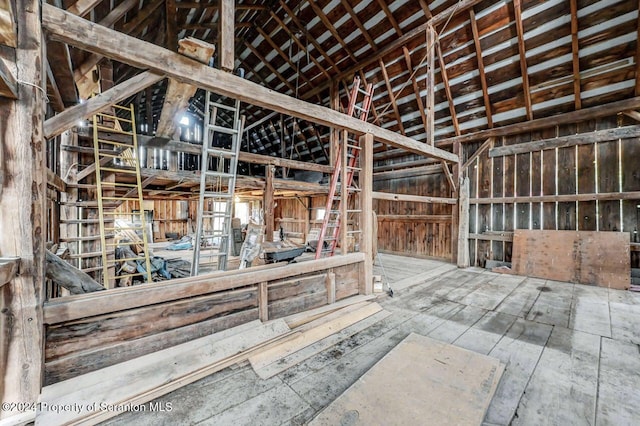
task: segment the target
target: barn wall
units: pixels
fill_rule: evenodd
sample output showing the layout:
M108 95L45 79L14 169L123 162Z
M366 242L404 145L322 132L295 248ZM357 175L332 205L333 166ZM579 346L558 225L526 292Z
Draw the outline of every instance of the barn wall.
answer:
M373 208L377 215L378 225L378 250L382 252L397 253L412 256L436 258L451 261L452 215L452 205L444 204L434 204L380 200L373 199ZM441 173L404 178L378 180L374 175L374 191L438 197L451 197L450 190L446 177Z
M156 199L147 201L145 203L153 203L153 233L154 241L163 241L168 239L167 233L177 233L179 238L195 231L195 219L197 211L197 201L175 200L160 200ZM126 201L118 208L118 212L123 213L130 213L135 210L139 210L139 203L136 201ZM146 206L147 209L151 206Z
M490 158L486 151L467 170L470 181L470 248L472 264L483 266L487 259L511 262L512 250L512 233L514 229L531 229L629 232L632 244L632 267L640 267L640 253L635 243L640 243L638 232L640 211L637 207L640 203L640 199L623 199L622 193L640 191L640 142L634 138L584 145L559 148ZM495 142L496 147L637 124L621 115L569 125L557 126L540 131L499 138ZM568 199L561 202L538 202L518 201L518 197L568 195ZM613 193L612 200L578 200L578 195ZM470 156L478 147L480 143L464 145L464 159ZM501 197L517 197L511 202L490 201Z
M58 299L46 303L44 307L45 325L45 384L54 383L242 324L260 318L260 310L268 312L268 319L275 319L327 304L331 300L339 300L359 293L359 284L363 271L364 257L361 253L284 266L270 265L238 271L220 272L195 278L174 280ZM267 285L267 298L260 297L260 285ZM328 294L335 289L335 296Z

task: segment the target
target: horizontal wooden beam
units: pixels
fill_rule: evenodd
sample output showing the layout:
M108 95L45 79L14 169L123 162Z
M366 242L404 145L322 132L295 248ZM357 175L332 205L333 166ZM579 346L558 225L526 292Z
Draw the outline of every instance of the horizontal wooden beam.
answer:
M52 300L44 304L44 323L49 325L125 310L192 297L237 288L299 275L322 271L333 268L363 262L364 258L364 253L354 253L345 255L331 257L314 261L309 261L291 264L284 266L268 265L240 270L215 272L210 274L167 281L161 285L153 284L143 284L133 287L112 289L105 291L82 295L75 295Z
M517 154L559 148L580 145L586 145L596 143L628 138L634 138L640 136L640 126L629 126L625 127L601 130L591 132L553 138L506 146L496 147L489 150L489 157L494 157Z
M9 69L0 57L0 97L3 97L11 99L18 99L18 88L16 80L13 74Z
M380 192L372 192L372 199L395 201L404 201L424 203L443 204L457 204L457 199L453 198L432 197L428 196L422 196L403 194L399 194Z
M466 143L491 137L497 137L506 136L539 130L559 125L575 123L598 118L614 115L620 112L640 108L640 96L619 101L557 115L509 125L480 131L468 134L440 140L436 142L436 146L441 147L447 147L451 146L455 143Z
M374 181L379 181L383 180L396 179L421 176L432 174L439 174L443 172L442 166L439 164L434 165L430 165L397 170L387 171L381 172L377 172L373 174Z
M486 241L498 241L509 242L513 241L513 232L493 232L489 233L484 233L480 234L474 233L469 234L469 239L476 239Z
M239 154L239 161L255 164L262 164L266 165L268 164L279 167L284 167L301 170L316 171L324 173L333 173L334 167L330 166L307 162L304 162L282 158L256 154L241 151Z
M213 92L261 107L273 110L326 126L347 130L358 135L370 133L379 141L417 154L440 159L451 162L458 162L458 157L454 154L397 134L393 132L324 107L308 103L274 91L242 78L210 67L158 46L94 24L48 4L43 4L43 24L52 38L133 66L154 71Z
M82 103L67 109L61 113L56 115L45 121L44 126L44 134L47 139L54 137L75 126L81 120L85 119L102 110L121 101L155 83L165 78L163 75L158 74L148 71L146 71Z
M555 195L531 196L506 197L486 198L474 198L470 199L470 204L497 204L528 203L553 202L597 201L598 200L602 201L609 200L640 200L640 191L635 191L631 192L621 192L590 194L577 194Z
M47 168L47 184L60 192L66 192L67 188L66 189L66 184L58 175L54 173L51 169Z
M377 220L380 221L410 222L452 222L452 215L394 215L388 214L390 215L381 214L383 215L377 215Z

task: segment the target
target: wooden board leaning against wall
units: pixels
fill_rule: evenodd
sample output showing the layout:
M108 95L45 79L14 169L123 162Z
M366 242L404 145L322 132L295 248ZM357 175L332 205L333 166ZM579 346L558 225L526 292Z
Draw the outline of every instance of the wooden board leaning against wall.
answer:
M640 268L639 233L640 178L637 161L640 151L637 137L617 138L604 134L609 130L621 135L638 124L623 114L569 125L556 126L537 131L494 139L494 147L486 151L470 164L466 172L470 179L470 250L471 264L484 266L486 259L511 262L513 229L531 229L629 232L631 237L631 268ZM539 144L520 145L570 136L569 142L554 147L547 142L549 149L541 149ZM470 156L482 143L464 144L463 161Z

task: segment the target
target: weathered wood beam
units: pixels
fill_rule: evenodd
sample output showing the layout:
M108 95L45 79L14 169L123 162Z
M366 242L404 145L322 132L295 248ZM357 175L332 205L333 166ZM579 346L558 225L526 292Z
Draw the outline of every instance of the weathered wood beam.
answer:
M494 157L552 149L572 146L585 145L596 143L628 138L635 138L640 136L640 126L628 126L624 127L594 131L595 132L584 133L547 139L524 143L493 148L489 152L489 157Z
M461 171L463 172L482 154L489 148L493 146L494 142L494 138L488 138L467 160L461 167Z
M394 112L395 117L398 124L398 128L403 136L406 134L396 100L390 80L384 63L381 59L379 62L380 67L386 86L390 104Z
M374 248L378 243L372 239L377 238L377 232L374 231L377 225L373 223L373 206L372 202L373 184L373 135L367 134L360 137L359 144L361 148L361 165L362 169L359 176L359 181L361 192L360 206L361 212L361 250L365 256L364 262L361 269L362 273L359 286L360 294L368 295L373 293L373 262L375 254ZM344 225L345 231L348 225L345 221Z
M229 72L235 68L234 47L235 38L234 34L235 30L235 0L219 0L219 14L218 21L219 25L218 44L218 55L220 67L223 70Z
M182 83L170 77L165 95L161 112L156 131L156 136L161 138L172 139L176 138L179 127L180 114L185 112L188 108L190 99L196 94L197 87L193 85ZM212 56L215 50L213 45L206 42L189 37L179 41L178 53L192 59L204 64L208 64L209 60Z
M67 190L65 182L49 168L47 167L46 173L47 175L47 184L52 187L58 191L63 193Z
M469 267L470 263L469 246L469 179L467 176L463 181L460 188L460 200L458 208L459 221L458 224L457 263L458 267L464 268Z
M483 0L461 0L434 16L429 20L404 34L404 36L397 38L392 42L381 48L374 54L369 55L357 61L355 65L349 68L344 70L334 77L333 81L339 81L353 74L357 71L366 67L398 49L410 41L419 36L423 36L429 25L435 27L445 22L452 16L468 9L481 2ZM307 93L307 99L325 90L330 86L331 82L326 83ZM316 2L309 2L312 5Z
M491 198L474 198L470 199L470 204L498 204L529 203L558 202L576 202L593 201L630 200L635 200L640 199L640 191L635 191L631 192L617 192L609 193L587 194L548 195L538 196L499 197Z
M571 27L572 49L573 84L574 89L575 109L578 110L582 108L581 99L581 83L579 59L579 46L578 33L579 29L578 24L578 15L577 0L570 0Z
M428 196L419 196L415 195L399 194L380 192L373 192L372 195L373 199L385 200L392 201L403 201L423 203L444 204L457 204L457 199L453 198L434 197Z
M422 166L394 170L382 171L375 171L373 175L376 181L414 177L436 174L441 174L443 171L442 166L438 164L431 164Z
M180 1L175 3L178 9L219 9L219 2L212 3L202 2L184 2ZM266 5L243 4L237 4L235 7L236 10L246 10L261 11L269 9Z
M637 121L640 121L640 112L634 110L630 110L628 111L624 111L623 114Z
M396 170L408 169L421 166L428 165L432 165L439 162L437 160L429 159L421 159L419 160L414 160L397 163L387 164L382 166L378 166L374 168L374 172L380 172Z
M286 85L289 90L294 94L296 93L295 87L277 70L271 64L252 44L251 42L244 40L243 42L260 61L282 82Z
M445 147L453 145L455 143L466 143L481 139L485 139L491 137L497 137L523 133L542 129L554 126L579 122L609 116L616 113L640 108L640 96L627 99L580 110L534 120L476 132L455 137L443 139L435 145L439 147Z
M416 101L425 130L428 135L429 129L429 119L425 111L425 106L422 99L420 89L417 82L416 75L415 77L410 52L404 45L402 48L406 66L410 76Z
M638 4L637 8L638 12L637 24L636 35L636 41L635 62L635 90L634 92L635 96L640 96L640 0L638 0Z
M274 216L274 174L275 168L272 166L267 166L265 172L266 172L265 187L262 203L262 209L264 214L265 232L265 241L269 242L273 242L274 225L275 227Z
M54 41L47 43L47 61L51 68L53 81L59 90L61 98L65 106L70 106L75 105L78 101L78 93L76 87L71 59L68 46L66 44Z
M13 9L13 5L11 0L0 0L0 45L4 45L15 48L17 44L17 33L15 17Z
M457 190L456 184L453 178L453 176L450 170L449 169L448 165L445 161L441 161L441 164L442 170L446 177L449 184L449 186L452 192L456 192Z
M165 3L166 32L166 38L165 45L168 50L174 51L178 48L177 23L177 15L176 0L166 0Z
M76 125L78 121L85 119L98 112L134 94L163 79L165 77L149 71L146 71L90 99L83 103L67 109L61 113L56 115L45 121L44 128L45 137L49 139Z
M321 7L317 5L315 1L308 2L312 8L314 12L320 19L320 20L342 47L344 50L353 61L357 63L357 60L354 53L348 46L342 37L340 36L332 22L331 22L323 11ZM319 94L321 90L316 91L312 89L313 94L309 94L307 98L309 99L313 96ZM343 78L350 74L346 74L339 79Z
M18 88L17 83L15 77L11 71L7 66L4 61L0 57L0 97L3 97L11 99L18 99Z
M239 161L255 164L273 165L274 166L300 170L316 171L324 173L332 173L334 169L332 166L317 164L308 162L304 162L282 158L262 155L241 151L239 154Z
M523 84L523 91L527 120L533 120L533 114L531 97L530 93L529 78L527 70L526 50L525 46L523 22L522 19L521 0L513 0L518 43L518 48L520 60L520 65Z
M347 11L352 20L356 25L373 51L375 52L377 51L377 47L375 42L359 18L357 14L351 6L347 0L340 0L340 2Z
M51 37L137 67L146 68L165 74L183 82L193 84L199 87L255 105L297 117L309 121L350 131L356 134L372 133L376 140L417 154L457 163L458 157L452 153L424 144L371 124L326 108L274 92L257 84L229 73L222 72L163 48L88 22L52 6L44 4L43 25L48 30Z
M460 136L460 128L455 107L454 100L449 82L448 75L446 70L446 66L442 52L439 42L436 42L436 48L440 67L441 75L447 98L450 114L451 116L455 134ZM430 126L430 131L433 132L434 130L432 123ZM434 116L433 112L434 110L433 108L431 114L432 118ZM429 141L434 141L431 137ZM435 106L430 105L431 109ZM430 120L433 121L434 117Z
M482 54L482 50L476 16L473 8L469 8L469 13L473 37L475 48L480 80L481 84L485 109L488 128L493 128L493 122L491 102L490 101L486 76Z
M94 292L107 290L102 285L97 282L86 273L74 267L48 250L46 252L46 277L51 280L56 284L68 290L72 294L84 294Z
M43 373L44 347L42 305L45 299L44 280L47 198L45 153L47 145L43 137L43 120L46 109L45 101L46 75L42 26L40 21L42 14L40 0L21 0L14 3L17 33L15 56L15 62L6 65L20 84L18 91L18 101L0 102L0 115L2 122L1 149L3 182L0 200L0 252L4 258L20 258L20 273L2 287L3 295L3 305L0 314L0 354L2 366L0 370L0 402L35 402L39 400ZM0 411L0 424L17 424L16 417L24 414L25 410L18 404L9 404Z
M46 71L48 83L47 91L50 105L51 105L54 112L59 113L65 110L65 106L62 97L58 88L50 66L48 60L46 66Z

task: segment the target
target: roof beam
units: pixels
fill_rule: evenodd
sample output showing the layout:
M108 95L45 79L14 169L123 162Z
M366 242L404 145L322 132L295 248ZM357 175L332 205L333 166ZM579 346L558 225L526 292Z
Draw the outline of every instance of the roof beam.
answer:
M94 9L97 5L104 0L78 0L67 9L68 12L78 16L84 16Z
M577 0L570 0L571 27L572 47L573 84L574 88L575 106L575 110L581 109L581 88L580 77L579 54L578 26L577 7Z
M43 25L47 30L50 37L131 65L169 76L183 82L187 83L258 106L328 126L350 131L356 134L371 133L376 140L418 154L458 163L458 157L451 153L419 142L396 133L321 106L302 101L274 91L229 73L225 73L161 47L89 22L48 4L43 4Z
M60 92L52 73L49 61L46 61L46 71L48 83L47 91L49 99L53 109L57 113L62 112L65 108Z
M529 79L527 69L526 54L524 38L524 33L521 6L521 0L513 0L515 15L520 63L523 85L523 90L526 113L527 120L533 120L533 115L531 98L530 94Z
M491 104L489 96L485 70L482 54L482 50L477 22L474 10L470 7L469 13L476 54L477 61L484 102L486 119L489 128L493 128L493 121Z
M429 25L426 30L426 39L427 59L426 63L427 67L427 99L426 109L427 123L427 141L431 146L435 146L435 64L436 48L438 37L436 32L433 26ZM444 70L441 70L441 76L445 76ZM452 106L452 102L450 102L450 106Z
M619 112L633 110L640 108L640 96L632 98L609 103L553 116L541 118L530 121L480 131L468 134L445 139L438 142L435 146L442 147L450 146L455 143L466 143L491 137L499 137L539 130L554 126L579 122L613 115Z
M460 135L460 128L455 108L454 99L451 90L446 69L446 66L440 45L438 40L436 44L437 53L438 55L441 74L448 102L451 117L454 129L455 135Z
M360 30L365 39L370 46L374 52L378 50L375 42L366 29L360 20L353 8L349 4L346 0L339 0L343 6L347 11L347 12Z
M44 132L45 138L49 139L75 126L78 121L85 119L94 114L126 98L163 79L165 76L146 71L120 84L115 86L83 103L67 109L61 113L54 116L45 121L44 126Z
M259 60L277 77L284 83L291 92L291 93L295 94L296 92L295 88L291 84L284 76L273 67L270 62L266 60L266 59L249 41L243 40L244 43Z
M310 1L309 4L325 26L329 30L333 36L340 44L345 51L352 60L357 64L358 60L356 59L355 55L342 38L337 31L337 30L327 17L320 7L317 5L315 1ZM340 78L335 77L336 80L339 80L350 74L339 73ZM309 94L309 98L314 95L322 91L323 90L319 90L312 94Z
M180 9L215 9L219 8L219 2L212 3L200 2L176 2L176 7ZM235 5L235 10L248 10L259 11L268 10L267 6L262 5L244 4L239 4Z
M387 45L381 48L374 54L369 55L359 61L351 67L344 70L334 77L333 81L338 81L375 62L404 45L415 38L423 35L430 24L434 27L447 21L449 17L461 12L483 1L484 0L460 0L460 1L434 16L426 22L411 30ZM331 82L327 82L306 94L308 98L326 89L330 86ZM310 2L313 8L315 2ZM315 6L314 10L319 7Z
M635 96L640 96L640 0L638 0L638 5L637 10L638 8L637 31L636 42L635 69Z
M429 133L429 120L425 112L425 107L420 94L420 90L415 76L410 54L405 45L402 48L408 72L409 72L416 100L421 117L425 130L425 132Z
M380 59L379 63L383 76L386 86L389 97L389 101L393 109L398 125L398 127L402 135L406 135L405 131L400 113L397 105L396 98L393 92L393 88L391 85L387 71L384 62Z

